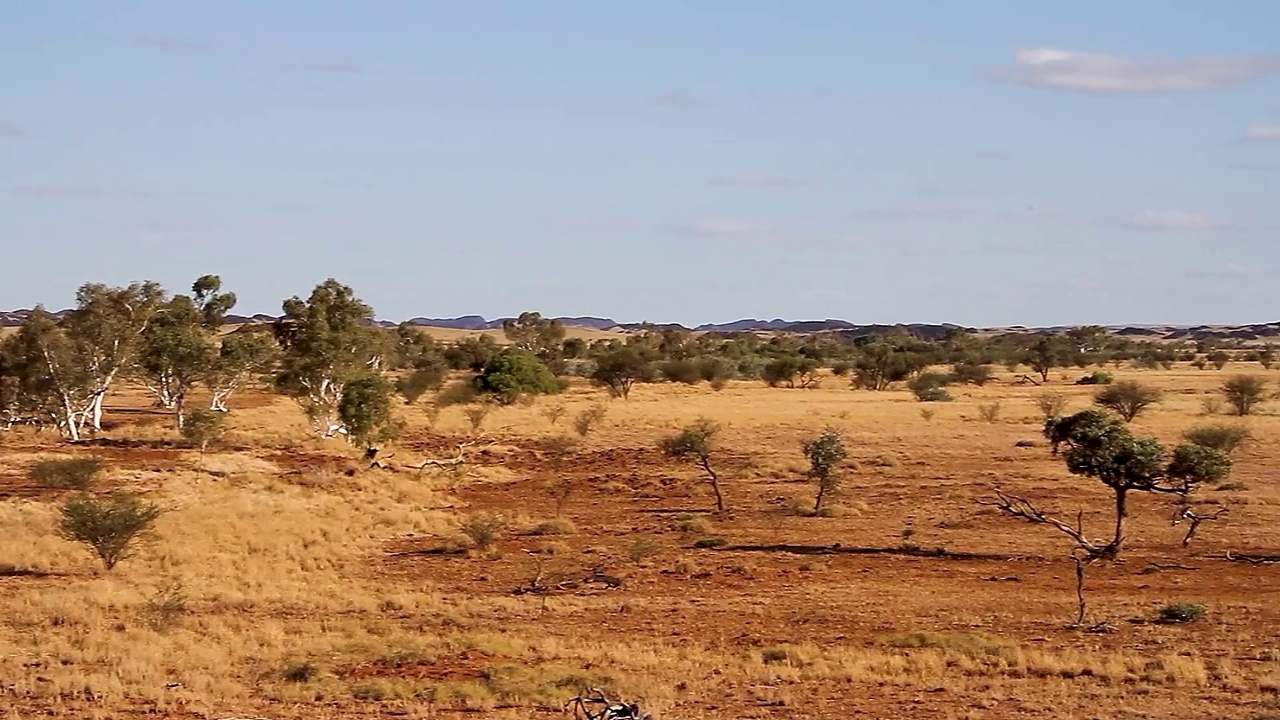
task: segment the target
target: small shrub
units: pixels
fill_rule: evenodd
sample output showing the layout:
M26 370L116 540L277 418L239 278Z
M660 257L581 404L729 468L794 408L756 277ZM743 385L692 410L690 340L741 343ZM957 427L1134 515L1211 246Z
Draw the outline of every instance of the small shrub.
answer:
M185 591L181 583L173 583L158 590L145 601L142 607L142 612L147 622L154 630L164 631L176 626L187 610L186 597Z
M1236 375L1225 382L1222 387L1222 392L1227 403L1231 407L1233 415L1244 416L1252 414L1260 403L1266 399L1267 395L1266 389L1267 383L1265 379L1259 376L1245 375Z
M460 522L459 529L474 545L479 550L489 550L500 537L506 528L507 524L506 520L500 516L491 514L474 514L466 517Z
M936 414L936 410L932 408L920 408L920 416L927 422L931 422L935 418Z
M287 682L298 684L309 682L318 676L320 671L316 665L310 662L303 662L286 668L282 673L282 678Z
M1038 395L1034 401L1037 408L1041 413L1046 421L1053 418L1063 416L1070 402L1070 398L1066 395L1062 393L1053 391L1046 391Z
M802 442L802 451L810 463L809 476L817 485L814 514L821 512L824 499L838 491L841 479L839 471L840 466L847 457L847 450L843 442L843 435L837 428L829 427L818 437Z
M718 377L709 381L709 386L715 391L720 391L724 389L728 386L728 379L723 377Z
M464 414L468 420L473 433L479 432L492 409L490 405L485 402L465 408Z
M593 430L603 419L607 412L607 407L600 404L596 404L578 413L574 420L574 429L581 437L587 437Z
M447 368L441 364L414 370L396 380L393 387L409 405L415 404L426 392L439 390L447 376Z
M660 364L658 369L663 379L669 382L677 382L692 385L696 384L703 379L701 370L695 361L687 359L677 359L666 361Z
M1108 385L1112 384L1114 377L1111 373L1099 370L1080 378L1075 384L1080 385Z
M1207 416L1213 416L1221 414L1224 406L1223 399L1217 396L1210 396L1201 400L1201 414Z
M1184 433L1184 439L1193 444L1218 450L1229 455L1252 437L1250 430L1242 425L1219 424L1196 427Z
M706 535L712 531L712 525L707 519L700 517L692 517L681 520L677 523L676 528L679 532L691 535Z
M1180 602L1168 604L1159 609L1156 620L1161 623L1174 624L1189 623L1202 617L1207 611L1207 606L1197 603Z
M716 445L716 438L720 430L719 426L708 418L704 417L685 427L677 434L665 437L659 440L658 447L668 458L690 460L705 473L715 495L717 511L724 513L725 505L718 475L712 466L711 457Z
M105 462L99 457L79 457L71 458L46 459L37 462L29 469L29 477L36 486L47 489L74 490L86 491L91 488L95 480L105 467Z
M919 402L949 402L952 398L945 388L950 381L950 376L944 374L925 372L909 382L908 386Z
M557 425L559 421L564 415L566 411L563 405L557 404L546 407L542 412L543 416L548 420L553 427Z
M209 446L219 444L226 435L225 414L207 409L198 409L187 414L184 419L180 431L182 438L203 456Z
M1241 482L1228 482L1217 485L1215 489L1219 491L1244 491L1248 489L1247 485Z
M995 377L991 366L973 363L957 363L952 366L951 378L954 382L983 386Z
M661 547L655 542L649 539L641 538L630 544L627 550L628 557L632 563L639 564L650 558L654 557L660 553Z
M523 395L554 394L561 390L553 372L533 352L517 347L509 347L500 351L489 360L484 370L476 379L478 389L491 394L497 402L508 405L513 404Z
M1001 411L1001 405L999 401L994 401L990 403L980 404L978 407L979 418L986 423L996 423L999 419Z
M1130 422L1149 407L1161 401L1162 394L1158 389L1133 381L1121 381L1098 393L1095 399L1095 403L1100 406L1115 411L1126 422Z
M127 491L118 491L105 498L84 495L68 502L61 508L60 534L65 539L86 545L93 550L108 571L121 561L129 557L139 542L147 536L156 520L163 512L160 508Z
M709 537L697 540L694 544L694 547L700 549L707 549L723 547L727 545L727 540L721 537Z

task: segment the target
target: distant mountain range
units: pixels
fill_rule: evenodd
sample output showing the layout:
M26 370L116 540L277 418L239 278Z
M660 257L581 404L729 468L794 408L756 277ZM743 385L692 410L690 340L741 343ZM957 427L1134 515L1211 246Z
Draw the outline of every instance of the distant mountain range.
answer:
M849 334L864 335L901 328L921 338L938 338L955 329L970 332L1013 332L1017 333L1062 332L1068 326L1036 327L1014 326L995 328L975 328L949 324L859 324L837 319L794 321L775 318L771 320L743 319L726 323L699 325L689 329L700 332L781 332L802 334L833 331ZM1234 326L1216 325L1182 326L1115 325L1107 328L1119 336L1158 340L1219 339L1257 340L1280 337L1280 322ZM473 331L501 329L506 318L489 320L479 315L468 315L452 318L435 318L417 317L406 321L413 326L443 328ZM684 328L677 324L618 323L608 317L557 317L565 326L601 330L633 331L648 327L657 329ZM31 311L27 308L8 312L0 311L0 327L16 327L22 324ZM265 314L229 315L226 320L230 325L273 322L277 317ZM396 327L396 322L380 320L375 323L383 327ZM59 317L68 311L53 313Z

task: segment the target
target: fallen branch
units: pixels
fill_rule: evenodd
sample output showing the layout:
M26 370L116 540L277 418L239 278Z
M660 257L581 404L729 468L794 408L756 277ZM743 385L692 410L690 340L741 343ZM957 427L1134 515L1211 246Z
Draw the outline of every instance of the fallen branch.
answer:
M772 552L803 555L849 554L854 555L891 555L959 560L995 560L1004 561L1038 559L1038 556L952 551L943 548L887 547L844 546L838 543L830 546L816 545L775 544L751 545L728 545L712 549L718 551L759 552Z
M1276 555L1237 555L1230 551L1225 552L1225 559L1231 562L1244 562L1256 565L1280 564L1280 556Z
M977 499L978 504L994 507L1011 516L1025 520L1033 524L1046 524L1052 526L1075 541L1078 550L1084 554L1086 561L1115 556L1118 540L1104 544L1100 541L1092 541L1087 538L1083 530L1082 513L1078 513L1075 526L1047 514L1026 498L1006 493L998 487L993 487L993 492L997 495L995 500Z

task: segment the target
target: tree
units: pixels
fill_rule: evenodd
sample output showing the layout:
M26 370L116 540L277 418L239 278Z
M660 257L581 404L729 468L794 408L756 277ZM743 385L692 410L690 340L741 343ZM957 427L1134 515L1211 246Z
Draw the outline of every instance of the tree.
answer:
M508 319L503 322L503 331L505 336L515 347L529 351L545 362L558 358L566 332L561 321L553 319L546 319L536 312L523 312L515 319Z
M951 378L954 382L983 386L995 377L991 367L987 365L969 362L960 362L952 364L951 371Z
M1206 360L1213 365L1216 370L1222 370L1230 362L1231 358L1230 354L1223 350L1216 350L1206 355Z
M1111 343L1111 334L1101 326L1092 325L1074 327L1067 330L1063 336L1064 344L1070 346L1066 349L1076 365L1083 368L1091 364L1104 362L1108 348Z
M787 355L773 359L764 365L760 377L771 387L777 387L782 384L789 388L808 388L816 386L818 365L817 361L803 357Z
M652 373L652 366L649 360L633 347L625 346L608 351L596 359L596 366L592 374L592 380L606 387L614 397L628 398L631 388L637 381L648 378Z
M261 326L246 325L224 336L216 356L211 362L204 380L212 395L209 409L218 412L227 412L226 402L233 393L247 384L270 375L279 361L280 347L269 330Z
M225 322L226 315L235 305L237 301L236 295L230 292L220 293L222 285L220 277L216 275L203 275L192 284L192 293L193 301L201 317L203 326L214 332L218 331Z
M76 307L60 322L72 344L74 360L88 378L90 389L88 405L80 417L82 426L86 424L95 431L101 431L103 401L113 384L125 370L131 366L142 344L142 336L164 301L164 291L156 282L139 282L119 289L96 283L87 283L78 290Z
M951 376L942 373L926 372L911 380L908 385L909 388L920 402L944 402L952 400L952 396L945 388L951 381Z
M1098 393L1095 397L1095 403L1100 406L1114 411L1120 415L1125 422L1130 422L1150 406L1160 402L1162 395L1158 389L1133 381L1121 381L1107 387Z
M802 450L810 462L809 477L817 483L817 489L814 510L815 515L821 513L824 501L828 495L832 494L839 488L840 478L838 471L841 464L847 457L847 451L843 443L843 437L838 429L831 427L815 438L802 442Z
M61 508L60 535L65 539L86 545L94 551L109 572L121 561L130 557L139 542L146 537L154 523L164 511L155 505L144 501L132 492L118 491L103 499L86 494L69 501Z
M553 373L533 352L517 347L507 347L494 356L476 379L476 385L482 391L491 393L497 402L507 405L514 404L522 395L539 394L554 394L560 391L559 385Z
M1095 478L1112 490L1114 498L1114 521L1112 537L1109 541L1092 540L1086 534L1080 520L1074 525L1049 516L1028 500L996 490L997 500L986 502L1013 516L1035 523L1050 524L1073 539L1087 560L1116 557L1124 544L1129 494L1133 492L1169 493L1179 495L1185 507L1189 507L1189 496L1200 484L1221 480L1230 469L1230 459L1218 450L1191 445L1182 445L1175 448L1172 460L1166 463L1164 447L1155 439L1134 437L1126 426L1100 410L1086 410L1064 418L1052 418L1045 423L1044 434L1051 444L1053 452L1062 456L1069 472L1079 476Z
M706 473L715 495L717 511L724 512L725 506L719 483L719 479L711 463L711 456L714 449L715 438L719 430L718 426L708 418L701 418L694 423L684 428L677 434L662 439L659 443L660 450L669 457L677 459L690 459Z
M1053 369L1062 365L1063 359L1063 350L1061 341L1053 336L1046 335L1040 338L1028 351L1024 361L1032 370L1040 375L1042 382L1048 382L1049 375Z
M175 426L181 430L185 417L185 401L188 393L197 382L208 375L216 357L213 339L203 323L204 317L201 310L191 298L179 294L164 305L144 330L135 373L156 396L162 407L174 410Z
M317 286L306 301L295 296L283 303L284 315L273 326L282 350L281 365L277 380L277 387L294 397L302 407L316 432L327 438L343 428L336 416L346 383L377 369L383 349L382 337L378 329L371 326L373 310L356 297L350 288L331 278Z
M490 335L479 335L465 338L445 349L444 356L450 367L455 370L470 370L476 372L482 371L492 357L498 352L499 348L495 340Z
M1250 415L1267 396L1266 388L1268 384L1263 377L1240 374L1228 379L1221 388L1227 403L1231 406L1233 413L1238 416Z
M391 387L380 374L369 373L344 384L343 392L338 407L338 414L348 439L352 444L372 448L378 443L393 439L398 432L391 411Z
M210 445L220 441L225 435L226 429L223 415L210 409L197 409L188 414L180 428L180 432L183 439L198 449L201 459Z
M37 306L14 336L5 342L4 349L7 394L11 396L10 411L51 419L62 435L74 442L81 439L81 421L92 402L97 386L82 359L76 344L64 329L43 307Z
M1275 364L1276 356L1275 347L1271 344L1267 342L1258 353L1257 360L1264 369L1270 369Z
M904 380L928 366L927 359L920 355L895 349L891 344L883 341L876 341L864 347L861 355L856 359L854 368L855 374L854 383L855 387L877 391L886 390L891 384Z

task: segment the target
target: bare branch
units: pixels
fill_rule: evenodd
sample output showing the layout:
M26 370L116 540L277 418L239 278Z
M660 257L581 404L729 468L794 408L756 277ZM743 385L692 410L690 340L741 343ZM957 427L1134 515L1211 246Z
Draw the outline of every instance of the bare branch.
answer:
M1085 536L1082 523L1082 513L1078 514L1075 526L1048 515L1032 503L1029 499L1007 493L997 487L992 487L997 499L978 499L978 503L996 508L1008 515L1025 520L1033 524L1048 524L1069 537L1076 543L1077 549L1084 553L1086 562L1109 555L1112 551L1111 546L1091 541Z

